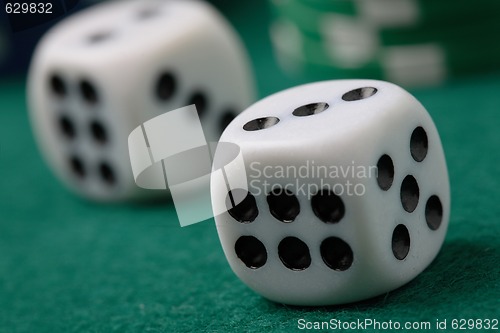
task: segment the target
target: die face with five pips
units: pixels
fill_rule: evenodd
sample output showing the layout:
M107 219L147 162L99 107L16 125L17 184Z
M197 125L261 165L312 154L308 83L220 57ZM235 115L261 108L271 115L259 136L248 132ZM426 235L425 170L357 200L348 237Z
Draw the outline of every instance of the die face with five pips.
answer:
M273 301L296 305L329 305L353 302L373 297L400 287L415 277L431 263L441 248L448 226L450 203L449 183L444 154L436 127L424 107L406 91L390 83L370 80L345 80L314 83L283 91L259 101L237 117L222 134L221 141L238 144L246 164L247 190L213 183L212 198L214 205L224 203L229 210L215 218L220 240L229 264L238 277L254 291ZM243 170L225 168L228 186Z

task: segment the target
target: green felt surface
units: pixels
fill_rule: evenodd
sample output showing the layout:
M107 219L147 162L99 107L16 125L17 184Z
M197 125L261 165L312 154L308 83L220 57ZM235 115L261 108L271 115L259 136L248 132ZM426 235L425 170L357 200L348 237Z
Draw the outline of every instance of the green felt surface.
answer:
M441 252L432 265L413 281L400 289L371 300L347 306L312 308L287 307L266 301L243 285L232 272L225 260L213 223L207 222L184 228L179 227L172 204L140 205L135 204L101 205L85 201L67 192L46 167L37 150L30 129L24 99L24 79L2 78L0 89L0 332L289 332L298 331L297 322L301 317L309 321L325 321L335 318L345 321L370 319L400 321L431 321L458 318L500 318L500 258L499 151L500 75L465 79L440 88L416 90L415 95L429 110L441 134L449 168L452 193L452 211L449 232ZM258 77L260 95L264 96L297 83L281 74L274 63L263 19L250 14L252 4L231 9L231 16L249 46Z

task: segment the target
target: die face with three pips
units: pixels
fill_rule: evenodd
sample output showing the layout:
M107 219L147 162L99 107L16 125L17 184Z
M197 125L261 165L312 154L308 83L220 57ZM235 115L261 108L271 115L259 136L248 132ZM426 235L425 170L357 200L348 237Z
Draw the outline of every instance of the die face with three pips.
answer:
M424 107L406 91L390 83L370 80L343 80L314 83L286 90L261 100L239 115L222 134L221 141L238 144L244 159L248 190L214 184L211 189L214 205L224 202L228 210L215 218L220 241L231 268L241 280L253 290L272 301L295 305L328 305L349 303L373 297L393 290L412 280L430 264L441 248L448 226L450 203L449 183L444 154L436 127ZM244 170L225 168L228 185Z
M237 36L221 15L205 2L177 0L167 1L148 0L144 1L118 1L98 5L68 18L50 30L37 47L31 66L28 82L28 93L32 122L41 149L46 159L59 178L75 192L88 198L104 201L125 200L164 195L167 191L146 191L136 187L130 165L127 138L133 130L148 120L169 111L191 104L196 105L207 141L216 141L227 124L254 100L253 81L245 52ZM165 179L158 179L159 184Z

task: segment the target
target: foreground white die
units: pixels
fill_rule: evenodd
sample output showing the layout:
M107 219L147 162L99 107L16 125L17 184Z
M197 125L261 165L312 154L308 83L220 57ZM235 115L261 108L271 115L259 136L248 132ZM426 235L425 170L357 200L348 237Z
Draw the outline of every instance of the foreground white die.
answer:
M29 74L29 101L33 125L40 145L47 160L60 178L76 192L93 199L108 201L131 199L165 192L140 190L133 182L126 139L132 130L147 120L165 112L187 105L196 104L207 140L217 140L223 130L236 114L251 104L254 93L253 81L243 47L231 27L211 6L203 2L178 0L164 1L119 1L97 6L67 19L48 33L37 48Z
M226 204L228 211L216 217L217 230L229 264L238 277L254 291L273 301L296 305L318 305L339 304L363 300L395 289L410 281L426 268L436 256L443 242L448 226L450 203L449 183L444 155L437 130L426 110L416 99L398 86L386 82L369 80L347 80L314 83L289 89L261 100L242 113L230 124L221 137L221 141L239 145L245 161L249 193L233 187L229 195L227 187L212 183L212 198L214 206ZM242 169L225 169L229 185Z

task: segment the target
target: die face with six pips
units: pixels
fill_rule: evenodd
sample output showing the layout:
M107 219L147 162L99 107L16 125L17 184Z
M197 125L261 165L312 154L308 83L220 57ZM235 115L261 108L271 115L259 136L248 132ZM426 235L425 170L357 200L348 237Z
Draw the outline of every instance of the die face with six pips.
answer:
M253 82L245 52L235 33L223 18L208 3L182 0L162 1L149 0L114 2L100 4L66 19L49 31L39 44L33 58L28 83L28 95L33 126L37 135L37 140L48 162L57 175L76 193L95 200L108 201L124 200L163 195L167 191L143 191L135 185L130 164L127 142L130 133L145 122L157 116L184 106L195 104L208 141L216 141L231 119L253 101ZM164 183L163 175L156 183Z
M390 83L370 80L346 80L321 82L292 88L263 99L246 110L231 123L221 137L221 141L238 144L245 160L248 192L243 189L212 184L213 204L224 203L229 211L215 218L221 243L230 266L240 279L259 294L273 301L297 305L318 305L341 304L362 300L396 289L411 280L426 268L438 253L445 236L449 219L450 193L445 159L438 133L428 113L418 101L404 90ZM225 168L228 184L243 170Z

